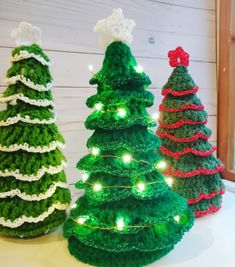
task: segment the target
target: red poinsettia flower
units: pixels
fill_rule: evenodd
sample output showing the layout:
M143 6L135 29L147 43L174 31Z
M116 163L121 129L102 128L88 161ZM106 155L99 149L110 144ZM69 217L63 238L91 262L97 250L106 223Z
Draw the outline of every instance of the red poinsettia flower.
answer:
M168 53L169 63L171 67L184 66L188 66L189 64L189 55L188 53L184 51L182 47L178 47L174 50L170 50Z

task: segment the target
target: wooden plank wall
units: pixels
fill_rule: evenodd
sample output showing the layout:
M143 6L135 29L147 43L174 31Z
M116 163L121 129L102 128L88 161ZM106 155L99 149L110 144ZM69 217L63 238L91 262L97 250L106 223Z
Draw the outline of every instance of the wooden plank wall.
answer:
M60 0L49 1L43 0L7 0L0 0L0 86L3 91L2 81L9 66L9 56L14 45L10 35L11 30L16 27L19 21L27 21L40 27L43 33L43 48L54 63L51 70L55 81L53 90L58 116L58 125L66 140L67 146L65 151L69 164L67 169L68 179L71 184L79 178L78 172L74 167L79 158L86 153L86 141L91 133L84 128L83 122L91 111L85 105L86 98L95 92L95 88L90 86L88 82L91 77L87 67L90 64L94 65L94 70L98 71L102 63L103 57L103 52L99 47L97 34L93 33L92 29L97 20L108 16L111 12L112 8L121 7L124 11L125 16L135 20L137 25L134 31L134 40L131 46L133 53L136 57L139 64L143 65L145 72L152 78L152 84L150 90L155 94L155 106L150 109L150 113L156 111L161 100L161 93L160 89L166 81L171 71L168 64L167 51L181 44L191 56L190 72L195 81L200 87L199 95L203 102L209 115L208 127L213 130L212 142L216 144L217 110L216 67L216 50L215 27L216 23L215 0L127 0L95 0L91 1L83 0L68 0L64 1ZM154 40L150 44L149 39Z

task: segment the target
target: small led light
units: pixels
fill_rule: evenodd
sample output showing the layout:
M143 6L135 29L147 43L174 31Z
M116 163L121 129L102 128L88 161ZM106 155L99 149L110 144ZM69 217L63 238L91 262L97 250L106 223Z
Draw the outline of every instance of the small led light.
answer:
M140 181L137 185L137 187L140 191L144 191L146 187L145 183L141 182Z
M174 217L174 220L178 223L180 219L180 217L181 216L177 215Z
M93 65L88 65L88 69L91 73L92 72L94 68Z
M93 190L96 191L96 192L101 190L102 188L101 184L96 183L96 184L93 185Z
M140 73L143 72L144 69L143 68L141 65L139 65L135 66L135 68L136 72Z
M96 103L94 107L97 111L100 111L101 110L103 106L102 103Z
M117 115L121 117L125 117L126 115L126 110L124 108L120 108L119 110L118 108L118 111Z
M124 154L122 158L125 163L130 163L132 159L132 156L128 154L125 155Z
M151 117L153 118L151 119L158 120L159 118L159 113L153 113Z
M165 180L167 184L171 187L173 183L173 178L170 177L166 177Z
M124 226L124 219L123 218L119 218L117 221L117 229L119 230L123 230Z
M84 224L86 222L87 218L88 217L82 216L78 218L77 221L78 224Z
M95 156L99 155L100 151L99 148L93 147L91 150L91 154Z
M77 206L76 202L75 204L74 202L71 206L71 209L75 209Z
M83 172L82 178L83 183L84 182L89 178L89 174L85 172L84 174Z
M167 165L165 161L160 161L160 162L156 164L156 166L157 168L162 170L166 169Z

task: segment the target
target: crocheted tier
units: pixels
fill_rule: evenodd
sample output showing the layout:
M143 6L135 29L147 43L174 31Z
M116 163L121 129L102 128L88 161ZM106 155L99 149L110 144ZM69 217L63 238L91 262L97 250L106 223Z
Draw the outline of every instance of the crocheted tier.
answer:
M176 123L181 120L188 121L197 122L201 122L205 121L208 117L207 113L203 110L186 110L176 113L162 113L160 118L161 122L168 125ZM161 125L159 121L160 127Z
M135 68L137 65L135 58L132 55L129 47L124 43L120 41L115 41L110 44L107 48L105 53L105 57L102 68L99 72L94 75L90 81L90 84L101 84L103 87L121 89L126 90L126 88L139 88L137 87L147 88L151 83L150 79L144 72L138 73Z
M182 125L181 127L173 129L166 129L159 126L156 133L160 138L164 138L165 137L170 140L172 140L176 143L180 142L180 138L183 142L191 142L195 141L199 139L204 139L204 140L208 139L211 135L211 130L204 125L201 125L199 124L192 127L193 126L185 124L187 125ZM185 140L182 139L187 139Z
M188 211L187 203L185 199L172 192L157 199L147 200L138 200L134 198L129 198L124 201L119 201L110 203L106 203L102 205L94 205L94 203L88 201L85 196L81 198L77 201L77 207L71 210L71 216L68 220L68 224L65 228L65 236L76 235L79 240L83 242L88 242L91 246L110 251L129 251L135 248L141 251L146 251L162 247L161 240L162 237L157 237L159 238L158 242L154 240L146 242L149 237L147 231L148 229L152 230L162 224L168 224L169 228L173 231L181 224L185 227L189 222L191 215ZM122 218L127 219L121 233L119 229L116 226L117 216L122 216ZM78 224L77 219L82 216L88 217L84 224ZM114 239L107 239L100 236L101 231L106 236L113 235L116 242L112 242ZM140 241L142 233L145 232L145 242ZM179 221L175 221L175 216L179 216ZM128 237L133 240L128 242ZM135 237L132 236L136 234L140 234Z
M170 245L165 248L147 252L136 251L122 252L110 252L88 246L81 242L74 236L70 236L68 239L68 244L69 242L68 248L71 254L79 260L85 263L91 264L95 266L111 267L131 267L129 266L137 267L141 267L145 265L149 264L162 257L169 252L174 248L174 244Z
M18 83L17 85L9 85L7 88L0 97L0 102L6 103L8 102L11 104L15 104L14 101L22 101L29 104L33 105L42 106L48 106L53 108L54 104L52 96L50 89L49 91L44 91L40 92L36 90L29 90L27 86L22 83Z
M177 177L173 177L172 189L182 196L188 199L189 202L198 202L202 199L204 199L208 197L213 193L215 193L212 195L216 195L223 192L225 189L224 185L221 179L221 173L217 172L217 173L210 175L202 175L204 174L194 176L189 179L184 179Z
M25 104L22 103L21 105L12 106L10 107L6 110L0 111L0 126L6 126L17 123L21 121L22 122L37 124L49 124L54 123L55 119L55 117L54 112L45 107L38 107Z
M102 152L99 156L88 155L82 158L77 164L77 168L91 173L93 172L97 173L98 172L102 172L107 174L123 176L137 176L144 175L150 173L155 170L156 170L156 166L153 164L157 164L161 159L160 155L154 150L152 150L147 153L136 153L132 155L133 159L132 159L131 163L125 164L123 162L122 156L130 152L123 150L117 150L115 151L106 151Z
M170 188L167 186L163 175L157 171L155 171L149 174L141 176L141 178L135 177L127 177L113 176L108 174L100 173L92 173L86 181L80 181L75 185L79 189L86 189L86 197L92 201L97 202L111 202L132 197L139 199L152 199L160 197L169 192ZM94 191L94 186L98 183L102 185L102 191ZM144 183L144 191L137 186L141 183Z
M190 154L190 156L188 155L184 155L179 158L180 159L175 159L171 157L166 157L168 164L168 166L172 166L165 171L165 175L173 175L173 176L185 178L190 177L201 174L213 174L221 171L222 165L221 161L212 155L205 157L197 156L199 155Z
M51 167L55 167L61 166L65 159L63 155L60 150L56 149L52 151L47 153L37 153L33 154L23 151L17 151L13 153L3 152L0 153L0 172L2 177L5 176L14 176L10 174L15 172L15 178L19 175L31 176L35 176L35 181L37 175L39 179L48 171L45 171ZM60 172L61 170L57 172L56 173Z
M57 205L63 206L63 205L67 206L70 201L70 193L68 189L63 189L59 188L51 197L38 201L25 201L18 197L9 198L5 198L0 200L0 225L7 226L3 224L16 224L10 228L15 228L21 225L25 222L27 222L27 218L33 218L32 220L36 219L44 213L46 213L55 205L56 207L52 209L46 217L48 217L54 210L58 209ZM61 208L64 210L67 208ZM40 221L46 218L42 218Z
M88 140L87 144L87 148L98 147L102 150L112 150L123 149L128 150L134 152L146 152L152 149L159 148L161 144L160 140L152 133L145 128L147 127L139 126L133 126L129 128L121 130L114 130L106 131L101 129L97 129Z
M14 62L7 72L7 78L11 78L10 80L6 79L6 82L10 81L15 77L19 75L22 75L24 79L28 80L36 85L40 85L45 86L53 82L48 66L43 66L42 68L42 64L32 57L30 60L26 59L20 61ZM15 81L14 84L22 83L20 80L15 83ZM28 86L29 90L32 86ZM10 82L10 84L13 83L13 82Z
M174 69L167 82L164 86L162 92L163 94L165 89L166 90L170 88L175 91L180 92L192 89L196 86L192 78L188 72L187 67L183 66L179 66Z
M33 44L29 46L19 46L15 48L12 52L12 57L14 57L18 55L21 55L19 54L23 51L27 51L30 54L34 54L43 58L45 61L50 62L49 58L47 56L43 51L41 47L36 44Z
M16 196L21 197L21 198L26 200L30 200L30 198L35 199L42 197L40 198L46 197L52 193L54 193L57 188L65 188L66 182L66 177L64 171L61 171L60 173L52 175L48 174L44 174L41 178L40 180L30 182L26 181L22 181L18 180L13 177L7 177L7 179L0 179L0 199L5 198L8 196Z
M63 136L59 132L57 126L54 124L45 125L41 125L19 122L16 124L10 125L7 127L1 127L0 132L0 151L7 151L2 148L8 148L8 149L16 147L20 148L20 146L26 146L25 151L28 147L28 151L31 148L46 150L46 148L53 150L59 147L64 144L64 140Z
M195 216L195 217L199 217L204 216L211 213L218 211L220 209L222 202L222 195L219 194L212 198L207 200L208 199L204 199L199 202L198 202L194 204L190 204L190 209L194 212Z
M55 210L51 215L41 222L35 223L25 223L19 227L15 228L4 227L0 225L0 233L6 235L18 238L22 238L27 239L33 238L46 234L54 228L62 224L64 221L66 217L66 211L62 210Z
M167 95L162 101L162 102L159 107L159 110L162 112L170 113L183 111L186 110L203 110L204 108L199 98L195 95L187 95L183 97L176 97L171 95Z
M130 127L134 125L144 126L148 127L152 127L156 126L156 122L150 117L146 110L144 105L143 104L141 105L134 105L125 107L126 112L125 116L119 116L119 111L116 107L112 109L109 110L109 112L101 111L96 111L90 115L87 119L85 123L86 128L89 129L93 130L99 128L109 130L118 129L122 129Z
M92 108L98 103L102 103L105 108L110 109L114 108L114 109L123 105L123 106L127 106L131 103L137 105L142 103L145 107L149 107L153 105L154 97L152 93L142 88L139 89L141 90L133 90L133 88L128 88L124 91L120 90L106 90L90 97L88 98L86 103L88 107ZM119 99L119 101L116 100Z

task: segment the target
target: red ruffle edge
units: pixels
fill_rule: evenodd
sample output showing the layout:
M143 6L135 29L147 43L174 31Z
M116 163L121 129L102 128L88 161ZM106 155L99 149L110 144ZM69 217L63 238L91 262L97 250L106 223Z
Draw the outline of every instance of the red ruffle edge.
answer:
M216 149L216 147L212 147L210 150L204 151L199 151L189 147L184 149L183 151L173 152L168 149L164 146L161 146L160 151L165 155L166 155L176 158L174 159L179 159L181 155L184 155L190 153L200 156L207 156L212 154Z
M201 168L203 167L198 167L198 169L193 171L185 172L180 172L179 170L175 170L172 168L170 168L164 172L164 175L169 176L167 175L171 176L170 175L181 178L187 178L202 174L207 175L211 175L222 171L224 167L222 166L224 165L218 165L218 167L211 170L205 169Z
M181 120L176 122L177 123L170 124L166 124L162 122L159 119L158 121L160 126L163 128L171 129L178 128L186 124L193 125L198 125L205 124L207 123L207 119L206 119L203 121L196 121L188 120L186 121L182 119Z
M179 138L172 135L167 132L160 133L156 132L156 133L159 138L163 138L165 137L175 142L184 142L182 143L188 142L192 142L198 140L200 138L206 140L208 140L210 138L210 134L209 136L204 135L200 130L199 132L191 137L185 138Z
M224 192L222 188L220 188L219 192L212 192L208 194L200 193L199 197L194 199L188 199L188 204L194 204L202 200L202 199L206 199L207 200L212 198L216 196L216 195L220 195L224 194Z
M204 211L198 211L194 212L195 217L200 217L213 213L218 211L221 207L220 205L217 209L215 206L211 205L208 210Z
M198 89L199 89L198 86L196 86L193 88L188 90L182 91L178 92L180 91L175 91L170 88L163 89L162 91L162 95L165 96L168 94L170 94L174 96L184 96L189 94L193 94L197 93Z
M190 110L203 110L204 108L204 106L202 105L196 105L194 104L190 105L189 103L185 103L187 104L183 105L179 108L171 108L167 109L163 104L160 104L159 109L159 111L170 113L181 112L181 111Z

